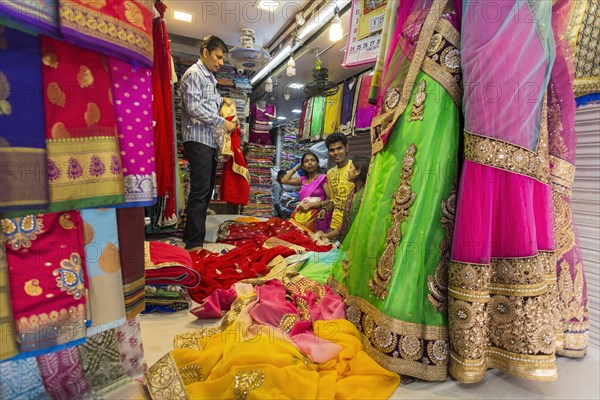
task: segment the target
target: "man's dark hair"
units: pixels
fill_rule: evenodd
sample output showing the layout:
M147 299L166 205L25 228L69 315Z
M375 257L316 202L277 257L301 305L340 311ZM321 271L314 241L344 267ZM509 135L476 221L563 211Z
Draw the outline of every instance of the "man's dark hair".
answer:
M340 132L336 132L326 137L325 142L327 149L332 144L337 142L341 142L344 146L347 145L347 136Z
M276 181L281 184L281 181L282 177L288 172L285 170L279 170L277 174Z
M223 40L218 37L214 35L209 35L204 37L202 41L200 52L201 56L203 54L203 50L206 49L211 53L213 51L217 49L221 49L225 55L228 51L227 46Z

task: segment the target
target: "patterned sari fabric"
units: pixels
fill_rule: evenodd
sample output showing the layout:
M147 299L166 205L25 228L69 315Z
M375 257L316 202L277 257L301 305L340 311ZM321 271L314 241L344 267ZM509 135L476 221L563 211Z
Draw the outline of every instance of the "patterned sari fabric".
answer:
M11 304L18 335L20 353L25 356L39 355L82 343L85 339L87 288L87 278L85 267L83 232L83 224L78 210L69 212L27 216L20 218L9 218L2 220L3 242L6 250L9 273Z
M363 73L360 80L360 87L356 89L358 90L355 121L355 133L365 133L370 130L375 111L375 106L369 102L369 97L372 79L372 71L368 71Z
M126 317L129 321L145 309L144 300L145 294L144 290L145 282L144 251L144 239L145 235L144 214L145 212L143 207L135 208L117 209L117 217L119 244L124 251L120 252L121 271L123 284L123 294L125 303Z
M117 345L119 350L121 363L125 371L131 378L136 379L141 378L148 368L144 358L144 352L140 322L140 317L136 316L118 327L116 330L116 335Z
M230 135L229 143L225 142L222 153L229 156L223 167L223 171L221 179L221 199L231 204L242 205L248 204L250 188L250 176L247 165L241 147L241 130L239 124Z
M53 39L41 37L46 131L46 141L48 152L48 176L50 187L50 205L49 210L54 211L111 205L122 203L124 198L123 180L110 86L107 59L99 54Z
M112 97L114 105L125 186L125 206L130 207L150 206L156 202L157 193L156 184L156 169L153 137L152 80L151 70L146 68L140 68L114 58L109 58L109 66L112 89Z
M554 229L557 263L556 267L558 287L557 299L559 315L557 319L558 324L556 343L556 354L572 357L582 357L587 353L589 329L589 316L586 279L576 233L570 201L575 174L575 152L577 137L574 127L575 111L575 103L572 84L573 76L573 59L572 50L564 34L568 23L568 16L573 2L562 0L555 3L552 10L552 23L554 36L556 43L556 57L552 70L548 93L548 126L552 192L554 207Z
M0 362L15 355L18 353L17 341L15 331L14 321L10 304L10 299L8 281L8 269L6 261L6 255L4 246L0 246L0 331L4 332L4 339L0 348Z
M28 358L23 360L9 361L0 364L0 398L5 399L30 399L43 400L50 399L44 388L37 363L35 358Z
M116 209L86 209L80 211L84 224L84 231L86 262L86 269L88 277L90 290L91 326L88 330L88 336L114 328L125 322L125 310L124 299L122 295L122 279L116 213Z
M49 203L48 190L46 149L44 129L44 118L43 101L41 96L35 96L41 84L41 55L39 38L0 25L0 157L2 161L2 188L0 192L0 213L22 209L42 209Z
M556 336L555 302L556 276L555 244L549 171L547 110L546 93L555 52L551 21L551 2L516 0L497 3L503 17L494 22L482 17L478 3L469 1L464 3L461 51L464 82L478 82L479 86L466 88L463 101L465 116L465 158L459 190L449 276L450 374L462 382L475 382L484 378L486 368L496 368L522 378L549 381L557 378L555 358ZM482 90L493 86L499 89L493 93ZM519 91L513 91L515 82L519 83Z
M241 398L388 398L399 384L399 376L381 367L366 355L360 343L359 334L349 322L339 319L342 304L338 296L332 295L328 288L302 277L284 277L284 282L271 281L254 289L249 284L235 285L239 296L219 327L200 330L175 338L176 349L159 360L146 374L146 382L153 398L210 398L220 399ZM312 353L318 360L310 358Z
M101 0L59 0L60 31L64 38L85 47L126 60L131 60L151 68L153 51L152 32L152 2L145 0L115 0L111 1Z
M83 373L77 348L71 348L37 357L38 365L45 388L48 394L52 399L61 400L67 400L77 398L84 395L89 394L92 390Z
M321 96L317 96L312 98L312 111L310 127L310 141L316 141L321 140L323 136L324 123L326 100L326 98Z
M300 192L300 204L296 207L289 221L295 224L302 228L307 230L312 233L318 230L325 232L329 230L331 219L331 214L326 218L322 220L317 219L318 209L302 210L301 204L306 203L323 201L326 200L326 194L324 189L324 185L327 184L327 174L319 174L314 180L309 183L306 182L306 176L301 176L300 178L302 186Z
M341 101L340 122L339 130L346 135L352 134L354 130L354 121L355 115L354 111L356 108L355 96L357 87L360 86L360 77L353 77L345 80L344 83L343 92Z
M393 91L386 92L385 106L377 117L379 121L391 119L401 110L390 129L386 145L376 155L372 161L360 208L340 248L340 256L333 265L330 285L339 293L344 295L347 306L347 318L359 329L366 352L383 366L397 373L432 381L446 380L448 360L448 331L446 311L446 287L445 272L448 266L456 197L454 185L460 129L460 101L451 95L459 89L460 69L451 69L439 54L454 54L457 58L460 43L459 22L451 1L418 1L412 8L400 10L410 15L409 22L395 27L397 47L389 51L388 58L397 58L410 40L417 49L408 67L416 73L410 78L405 75L383 76L381 82L392 82ZM396 93L408 91L408 103L402 104ZM403 7L411 7L411 2L407 2Z
M331 134L337 131L340 124L340 120L341 102L343 91L343 83L338 85L338 89L337 93L326 98L325 115L324 122L323 137L326 137Z
M2 15L3 24L9 24L13 23L19 26L31 29L37 32L51 36L58 36L58 0L13 0L11 1L4 1L0 2L0 15Z

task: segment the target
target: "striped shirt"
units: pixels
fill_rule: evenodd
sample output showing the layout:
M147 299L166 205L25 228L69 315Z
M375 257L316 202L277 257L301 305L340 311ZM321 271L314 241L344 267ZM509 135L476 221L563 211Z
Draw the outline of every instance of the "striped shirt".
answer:
M216 129L222 126L225 119L219 116L219 110L222 102L222 98L217 91L217 81L213 74L199 60L185 72L180 82L182 91L182 124L183 142L192 141L201 143L213 148L219 148L219 137L221 129Z

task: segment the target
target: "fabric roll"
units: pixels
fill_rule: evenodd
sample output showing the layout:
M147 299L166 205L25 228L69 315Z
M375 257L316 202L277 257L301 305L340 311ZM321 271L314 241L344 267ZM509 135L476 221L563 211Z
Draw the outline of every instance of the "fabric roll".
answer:
M84 232L86 263L90 292L91 324L86 335L91 336L109 329L115 328L125 322L125 306L122 294L122 281L116 211L115 209L83 209L81 215L84 225Z
M125 304L126 314L126 318L130 320L144 310L144 294L145 278L144 255L144 236L145 238L144 215L145 212L143 207L118 209L117 210L118 234L120 247L124 250L120 252L121 271L123 284L123 293Z
M155 153L153 131L152 80L151 69L139 67L112 57L109 60L109 67L112 89L112 96L117 126L125 189L125 203L120 207L137 207L154 205L157 195Z
M46 141L48 152L48 175L50 190L50 202L49 211L57 211L113 205L122 203L124 199L123 179L109 77L107 59L100 54L66 43L42 36L43 84L46 136Z
M188 251L180 247L161 242L145 242L145 258L146 280L146 284L172 284L184 286L188 288L194 288L200 284L200 274L192 268L192 260Z
M4 26L0 26L0 66L0 120L0 157L2 161L2 178L0 194L0 213L25 209L34 210L46 207L49 202L47 168L47 160L44 125L44 107L43 98L37 95L42 84L41 50L39 38ZM3 2L0 6L0 15L2 15L2 7L10 7L11 2Z

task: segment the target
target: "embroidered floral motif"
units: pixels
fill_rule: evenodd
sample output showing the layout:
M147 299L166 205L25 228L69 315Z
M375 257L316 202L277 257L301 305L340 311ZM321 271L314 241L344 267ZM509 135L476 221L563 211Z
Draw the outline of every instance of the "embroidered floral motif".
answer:
M48 159L48 172L47 170L49 180L52 181L59 180L62 175L62 171L58 165L53 161L50 159Z
M89 168L89 174L94 177L98 177L104 174L106 168L104 164L100 158L95 155L91 157L91 162Z
M118 156L112 155L111 158L111 163L110 170L113 175L117 175L121 174L121 162Z
M394 196L393 205L391 212L391 217L392 223L388 231L386 239L386 246L375 271L373 278L369 280L369 288L378 298L383 299L388 296L387 286L392 277L392 272L394 264L396 250L401 240L401 223L408 218L410 207L413 203L416 196L411 189L411 181L415 159L416 147L412 143L407 149L404 157L402 161L403 166L402 175L398 190Z
M408 121L414 121L423 119L423 114L425 101L427 97L426 90L426 84L425 80L421 80L417 86L417 90L414 96L412 109Z
M264 373L258 370L251 370L247 371L241 371L236 373L234 380L234 390L235 400L246 400L248 395L250 391L258 389L264 382L265 378Z
M146 384L151 394L153 399L158 400L183 399L188 399L183 380L179 376L176 365L170 353L163 357L145 373Z
M4 233L4 237L3 242L8 244L13 251L17 251L21 249L28 249L32 246L32 242L36 240L39 234L43 233L44 231L43 219L33 215L28 215L28 216L17 218L7 218L2 220L2 229Z
M78 160L72 157L68 159L68 163L67 176L72 180L78 179L79 178L83 176L83 169L81 165Z
M195 364L189 364L179 370L182 379L185 385L190 385L197 382L202 381L206 379L205 375L203 374L199 365Z
M84 294L85 290L83 275L82 262L80 255L75 252L71 254L69 259L62 260L60 263L61 267L54 270L53 274L56 278L57 285L62 291L66 291L68 295L72 295L77 300L81 298Z

